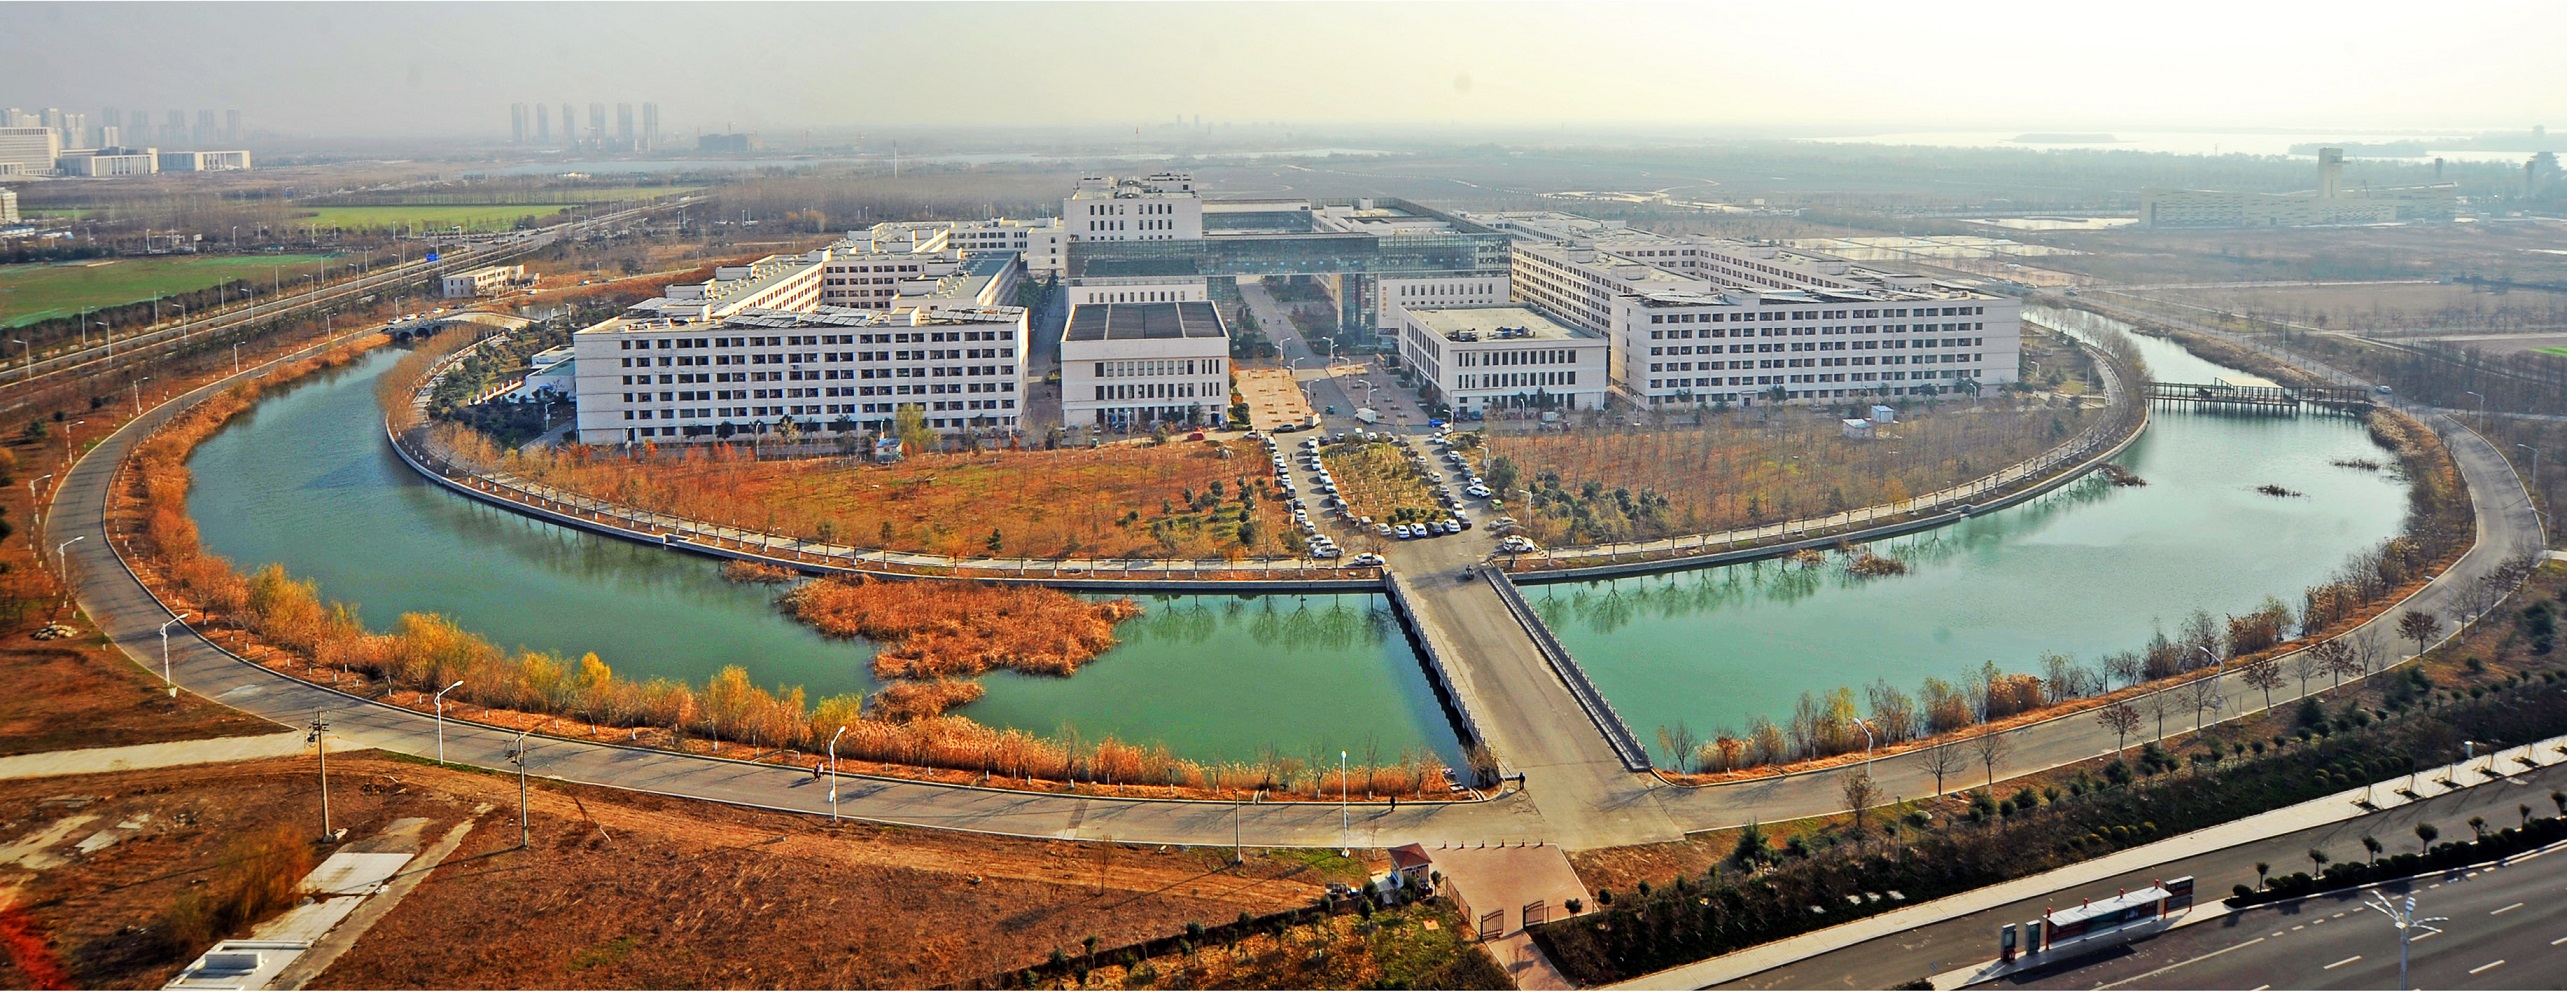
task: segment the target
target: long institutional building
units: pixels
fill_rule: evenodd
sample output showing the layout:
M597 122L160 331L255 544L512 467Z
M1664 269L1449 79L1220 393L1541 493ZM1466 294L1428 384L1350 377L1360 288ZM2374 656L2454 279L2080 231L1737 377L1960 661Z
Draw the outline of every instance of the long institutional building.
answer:
M1888 272L1816 253L1728 239L1659 235L1564 213L1524 212L1472 216L1515 237L1511 282L1514 298L1609 342L1611 380L1634 405L1828 401L1870 396L1933 396L2016 382L2021 342L2019 301L1907 274Z
M787 420L799 431L882 431L909 405L938 430L1010 434L1024 427L1028 312L1011 304L1022 277L1057 279L1072 309L1063 343L1063 424L1133 429L1152 423L1219 425L1227 408L1229 330L1220 315L1241 305L1241 280L1290 279L1317 285L1334 304L1339 326L1382 336L1421 377L1428 399L1472 415L1499 408L1603 406L1612 396L1642 407L1941 395L2015 382L2020 349L2019 301L1912 274L1891 272L1808 251L1720 238L1661 235L1559 212L1451 213L1391 198L1206 200L1185 173L1080 179L1056 218L885 223L824 248L721 269L709 282L674 287L574 336L579 437L588 443L661 442L776 431Z
M916 248L917 242L888 231L883 239L853 236L827 248L718 269L710 282L676 286L572 337L578 436L584 443L671 442L780 431L788 421L799 432L885 431L893 426L900 407L916 407L929 427L946 432L1014 432L1021 426L1028 311L1004 302L1013 299L1021 265L1014 251L968 254L949 248Z

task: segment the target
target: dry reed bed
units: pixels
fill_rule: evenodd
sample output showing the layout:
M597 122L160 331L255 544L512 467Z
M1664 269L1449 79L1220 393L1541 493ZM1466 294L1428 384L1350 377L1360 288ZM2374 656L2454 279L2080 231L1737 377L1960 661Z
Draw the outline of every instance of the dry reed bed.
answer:
M1141 608L1127 598L1097 603L1057 590L1033 586L932 580L870 581L860 576L839 576L804 584L781 598L786 613L832 637L869 639L880 645L873 661L874 676L886 686L877 699L877 709L901 719L931 716L981 697L982 686L969 680L994 668L1065 677L1114 646L1113 625L1140 614Z

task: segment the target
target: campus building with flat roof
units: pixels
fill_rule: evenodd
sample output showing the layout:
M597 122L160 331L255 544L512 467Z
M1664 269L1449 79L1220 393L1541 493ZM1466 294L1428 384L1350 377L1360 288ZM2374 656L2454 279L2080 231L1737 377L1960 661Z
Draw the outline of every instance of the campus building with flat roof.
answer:
M1425 400L1447 406L1454 416L1468 419L1506 410L1602 409L1606 403L1609 381L1609 342L1603 335L1562 322L1536 308L1524 305L1402 307L1396 310L1393 330L1403 364L1418 372Z
M1159 426L1216 428L1226 425L1230 393L1229 332L1217 309L1210 302L1092 303L1074 307L1061 337L1063 425L1129 431Z

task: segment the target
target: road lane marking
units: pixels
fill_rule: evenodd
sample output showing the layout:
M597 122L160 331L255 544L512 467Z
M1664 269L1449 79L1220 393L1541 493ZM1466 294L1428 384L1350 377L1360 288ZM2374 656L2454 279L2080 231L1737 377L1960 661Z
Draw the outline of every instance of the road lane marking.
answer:
M2525 903L2518 902L2502 908L2491 911L2489 915L2498 915L2512 910L2521 908Z
M2422 934L2410 939L2410 943L2417 942L2440 935L2442 931L2436 930Z
M2507 962L2503 959L2499 959L2469 970L2468 974L2475 975L2488 971L2501 966Z
M2152 971L2116 982L2097 986L2097 990L2114 988L2158 975L2223 954L2264 942L2267 938L2259 937L2251 940L2197 956L2156 969Z
M2301 925L2296 925L2290 929L2294 932L2306 929L2306 924Z
M2558 946L2562 944L2567 944L2567 937L2563 937L2550 942L2550 946Z
M2355 955L2327 965L2321 970L2332 970L2341 966L2352 963L2361 959L2363 955Z

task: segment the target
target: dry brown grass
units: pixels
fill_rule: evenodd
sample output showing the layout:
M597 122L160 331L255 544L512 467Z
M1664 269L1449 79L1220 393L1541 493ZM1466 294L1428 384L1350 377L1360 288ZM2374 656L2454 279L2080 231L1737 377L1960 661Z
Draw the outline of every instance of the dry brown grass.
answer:
M1902 501L1997 470L2070 440L2093 423L2100 411L1995 400L1910 410L1873 440L1845 440L1834 417L1804 411L1710 413L1700 426L1639 430L1496 435L1490 439L1491 457L1512 460L1523 486L1536 490L1531 504L1518 514L1531 537L1545 544L1574 545L1707 533Z
M980 698L982 688L968 680L994 668L1065 677L1115 645L1113 625L1140 614L1140 607L1127 599L1096 603L1050 588L936 580L870 581L859 576L839 576L806 584L783 597L787 613L832 637L869 639L880 645L872 663L875 676L888 685L877 698L878 710L911 720Z
M448 431L443 440L463 461L609 501L667 514L829 543L957 556L1055 557L1068 556L1208 558L1286 553L1287 520L1268 473L1253 458L1222 458L1218 447L1206 443L1122 444L1100 448L913 454L897 465L879 466L856 459L754 460L746 446L700 445L626 455L586 448L528 454L498 452L476 437ZM1241 542L1242 516L1257 522L1254 544Z

